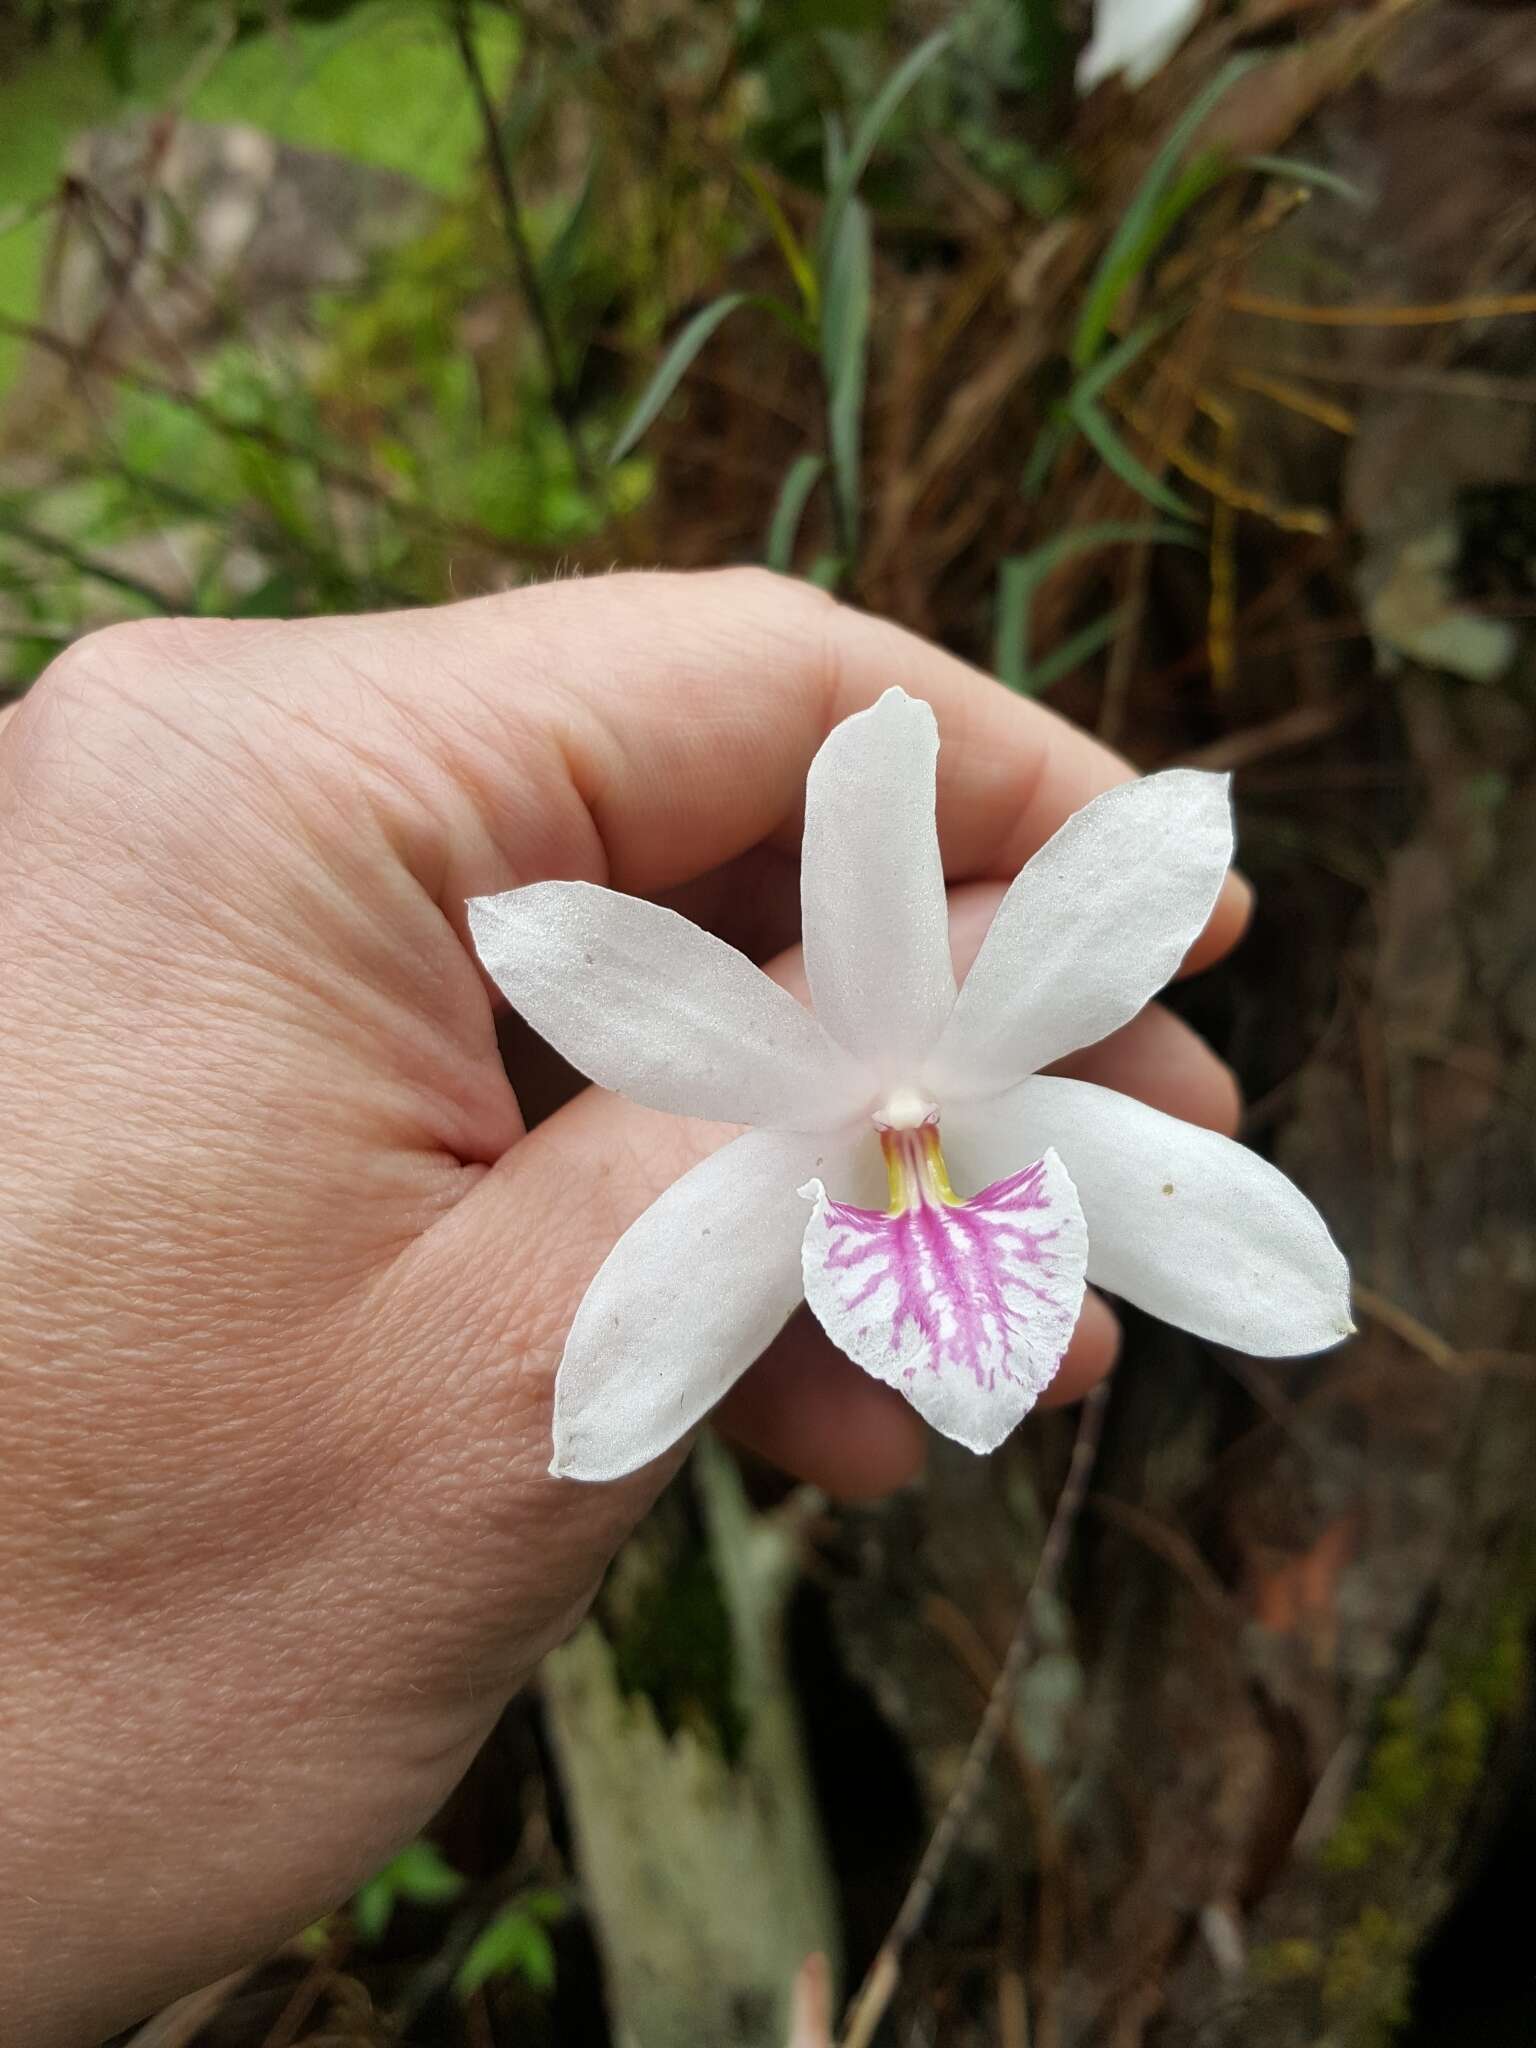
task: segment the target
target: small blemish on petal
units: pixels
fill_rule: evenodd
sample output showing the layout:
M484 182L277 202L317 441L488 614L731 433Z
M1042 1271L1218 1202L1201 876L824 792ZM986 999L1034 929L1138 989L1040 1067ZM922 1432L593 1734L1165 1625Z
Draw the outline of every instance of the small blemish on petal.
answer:
M1171 1196L1175 1193L1174 1185L1171 1181L1163 1183L1162 1192L1166 1196Z

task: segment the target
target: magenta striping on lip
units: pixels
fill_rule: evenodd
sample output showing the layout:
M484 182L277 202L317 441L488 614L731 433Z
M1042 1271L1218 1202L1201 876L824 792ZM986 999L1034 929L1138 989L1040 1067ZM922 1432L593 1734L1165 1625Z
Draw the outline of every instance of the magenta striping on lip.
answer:
M1082 1304L1087 1234L1071 1181L1053 1152L962 1202L950 1188L933 1124L917 1130L882 1133L892 1188L892 1208L884 1213L832 1201L820 1190L802 1250L807 1299L835 1342L868 1371L897 1388L949 1433L970 1444L1000 1440L1049 1383L1061 1362Z
M906 1339L912 1330L922 1339L929 1370L966 1369L980 1381L999 1371L1012 1375L1009 1338L1027 1337L1028 1316L1020 1313L1018 1295L1051 1313L1053 1305L1049 1283L1059 1262L1057 1248L1065 1220L1044 1193L1045 1161L1038 1161L961 1204L922 1201L895 1215L828 1203L832 1241L825 1261L830 1272L850 1275L858 1284L843 1300L844 1313L854 1317L895 1282L895 1306L857 1330L861 1338L873 1336L878 1326L893 1356L912 1352ZM919 1361L904 1366L904 1378L914 1377Z

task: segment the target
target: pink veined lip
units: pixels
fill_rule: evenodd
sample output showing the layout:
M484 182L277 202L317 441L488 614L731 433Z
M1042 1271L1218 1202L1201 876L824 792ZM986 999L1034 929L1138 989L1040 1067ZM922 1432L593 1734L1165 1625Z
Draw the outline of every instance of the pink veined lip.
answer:
M869 1367L883 1351L883 1374L910 1388L920 1373L965 1373L988 1392L1004 1380L1040 1387L1053 1374L1076 1321L1082 1253L1050 1183L1049 1159L1040 1159L963 1201L949 1183L935 1118L916 1128L880 1131L891 1188L891 1207L882 1213L828 1200L823 1268L842 1328L838 1337Z

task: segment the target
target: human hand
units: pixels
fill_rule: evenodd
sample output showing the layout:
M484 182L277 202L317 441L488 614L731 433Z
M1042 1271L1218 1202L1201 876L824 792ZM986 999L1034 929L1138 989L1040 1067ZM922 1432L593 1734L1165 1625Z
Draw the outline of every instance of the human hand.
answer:
M465 944L464 900L546 877L583 877L672 902L795 983L797 825L807 763L830 727L895 683L934 704L941 732L939 811L959 957L973 953L1006 881L1066 816L1125 770L1095 743L908 635L757 571L564 583L421 614L290 623L153 622L99 633L67 654L0 728L0 954L7 962L0 1334L9 1484L0 1500L0 1619L7 1641L0 1788L8 1823L2 1940L15 1951L4 2003L21 2042L82 2042L272 1943L340 1899L434 1810L536 1658L573 1625L613 1550L668 1476L671 1460L606 1488L547 1477L551 1391L566 1327L603 1254L652 1197L723 1137L582 1089L514 1027L500 1056L489 990ZM725 1404L721 1425L764 1455L838 1493L900 1484L921 1462L921 1428L905 1402L842 1358L802 1314ZM1068 1068L1219 1129L1234 1127L1237 1095L1224 1067L1157 1007ZM1091 1298L1053 1395L1080 1394L1113 1359L1114 1318ZM1217 957L1241 930L1246 892L1231 882L1190 964Z

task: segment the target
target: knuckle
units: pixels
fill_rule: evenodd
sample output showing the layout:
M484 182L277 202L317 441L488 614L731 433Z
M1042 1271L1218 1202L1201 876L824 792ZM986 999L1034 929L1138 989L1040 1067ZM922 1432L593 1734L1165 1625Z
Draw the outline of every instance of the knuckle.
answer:
M194 619L169 618L124 621L97 628L66 648L40 676L31 694L45 703L56 697L87 706L127 696L137 696L190 662L205 660L218 639L220 622Z

